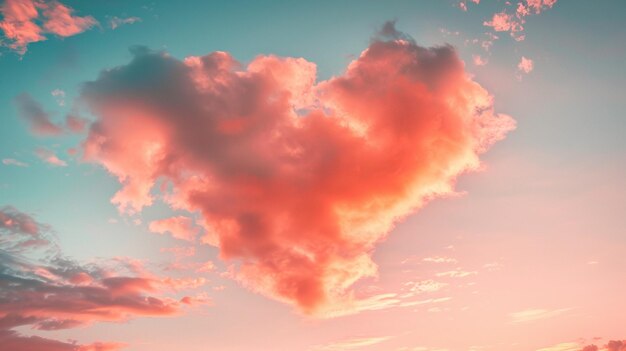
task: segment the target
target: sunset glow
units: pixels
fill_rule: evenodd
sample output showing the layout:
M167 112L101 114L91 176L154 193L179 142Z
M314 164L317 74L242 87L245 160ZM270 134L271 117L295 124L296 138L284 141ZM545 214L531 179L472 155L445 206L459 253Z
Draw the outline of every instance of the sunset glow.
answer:
M0 350L10 351L202 351L353 351L626 351L626 261L622 260L626 249L626 126L622 115L626 105L626 4L620 1L494 0L291 2L0 0L0 244Z

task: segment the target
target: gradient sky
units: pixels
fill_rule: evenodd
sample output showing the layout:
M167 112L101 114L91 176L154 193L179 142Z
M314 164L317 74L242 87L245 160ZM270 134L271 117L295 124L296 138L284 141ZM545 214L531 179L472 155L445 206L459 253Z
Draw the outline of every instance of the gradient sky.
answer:
M620 0L314 1L134 1L6 0L0 10L0 349L156 351L175 350L358 350L375 351L510 350L579 351L626 349L626 290L626 119L626 2ZM297 118L315 120L301 128L272 124L270 131L289 137L312 162L283 164L268 133L247 134L234 141L221 135L240 133L247 117L280 114L272 99L284 99ZM129 178L143 184L154 174L165 178L178 171L169 184L153 187L154 204L131 208L147 197L133 193L115 203L115 195ZM209 132L191 116L211 95L228 107L209 101L207 116L239 114L244 118ZM229 56L242 64L224 69L220 89L194 96L188 84L216 77L207 64L230 64ZM381 169L380 177L355 177L348 165L318 163L316 149L328 146L327 152L369 169ZM379 128L363 140L342 135L344 116ZM158 153L173 155L169 171L138 149L154 142ZM213 176L210 195L185 176ZM321 209L341 203L357 214L330 216ZM415 146L420 138L451 142L447 148ZM451 131L430 128L430 116L442 116ZM308 249L313 263L301 264L293 252ZM315 64L319 85L302 87ZM457 94L465 97L459 107L439 110ZM406 114L420 123L398 126L397 116ZM300 292L309 288L307 275L326 293ZM285 230L266 230L259 221L284 224ZM268 93L262 107L249 96ZM378 267L375 275L368 271L367 256ZM262 176L258 169L274 171L281 176ZM185 69L195 75L190 81L179 76ZM372 151L367 144L389 150L389 154ZM284 214L302 219L279 223ZM23 19L29 4L35 12L28 20ZM276 287L295 284L299 293ZM177 191L180 198L168 201L169 190ZM299 184L311 178L316 187Z

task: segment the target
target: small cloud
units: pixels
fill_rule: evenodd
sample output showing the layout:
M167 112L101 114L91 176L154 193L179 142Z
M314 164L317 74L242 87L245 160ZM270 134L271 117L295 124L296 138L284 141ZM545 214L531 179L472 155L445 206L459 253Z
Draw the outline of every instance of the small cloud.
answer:
M522 311L508 314L511 318L513 323L522 323L534 321L544 319L555 317L560 315L571 310L573 308L563 308L561 309L552 310L540 309L530 309Z
M449 284L432 280L425 280L414 282L408 282L404 284L409 288L410 292L414 293L431 292L435 292L440 290Z
M51 90L51 94L56 100L58 105L61 106L65 106L65 101L66 93L62 90L58 88L52 91Z
M373 39L376 40L404 40L408 42L413 42L412 38L406 34L396 29L396 21L394 20L392 21L386 21L381 28L376 34Z
M520 61L517 66L517 67L519 71L527 74L531 72L533 70L534 66L533 60L522 56L521 60Z
M489 271L496 271L502 269L503 265L497 262L490 262L492 263L487 263L483 265L483 269L484 268Z
M4 165L8 165L22 167L26 167L30 166L28 164L17 160L12 158L6 158L1 160Z
M66 118L65 125L68 130L74 133L81 133L85 131L88 120L84 118L78 116L74 114L70 114L66 116Z
M63 167L67 166L66 162L58 158L54 152L50 150L43 148L39 148L35 150L35 155L41 159L43 161L54 166Z
M194 246L191 246L187 247L175 247L163 248L159 251L164 252L172 253L176 258L189 257L194 256L196 251Z
M528 74L533 71L534 67L534 63L533 60L522 56L521 60L520 61L517 66L517 70L516 77L519 80L523 79L522 78L522 74Z
M388 340L392 338L391 336L384 336L382 337L371 337L353 338L331 343L324 345L318 346L313 348L313 350L318 351L333 351L356 350L361 350L362 348L378 344Z
M576 342L564 342L547 347L536 350L537 351L626 351L626 340L609 340L607 343L600 347L595 344L587 344L586 346L584 340L579 340ZM593 341L597 342L603 338L594 338Z
M475 66L483 66L487 64L488 62L488 61L479 55L472 55L472 60Z
M214 263L211 261L206 261L198 266L198 267L195 271L198 273L206 273L214 271L216 267Z
M199 234L200 228L195 226L191 218L183 216L179 216L153 221L149 225L149 230L152 232L162 234L169 232L174 238L187 241L194 241L196 236Z
M536 350L537 351L580 351L582 346L578 343L574 342L567 342L565 343L561 343L553 345L549 347Z
M442 35L447 37L448 36L459 36L460 34L460 32L458 31L451 31L445 28L440 28L439 30Z
M402 347L396 351L449 351L448 349L442 348L434 348L422 346L417 346L413 347Z
M112 17L109 22L110 28L114 30L119 27L123 25L130 24L132 24L143 21L138 17L127 17L123 18L117 17Z
M516 33L521 31L524 29L520 21L514 16L503 11L504 12L495 13L490 21L483 22L483 25L493 28L494 31L499 32L510 32L512 36L517 34Z
M466 12L468 11L467 2L467 0L463 0L459 2L457 6L463 11ZM475 4L479 4L480 2L480 0L470 0L471 2Z
M522 41L526 38L523 33L526 22L526 17L539 14L543 11L554 6L557 0L529 0L526 5L520 1L514 13L510 13L506 10L493 14L493 15L490 21L484 21L483 25L491 28L497 32L508 32L515 41Z
M42 106L27 93L22 93L15 98L15 102L17 106L20 117L26 121L29 124L31 132L36 135L43 136L52 136L62 134L62 129L50 120L50 114L44 110Z
M333 306L319 315L320 317L331 318L350 315L366 311L375 311L396 308L403 308L442 303L453 299L448 296L424 299L419 300L414 298L419 294L413 293L404 294L392 293L383 293L364 298L351 301L345 304Z
M455 259L450 257L436 256L433 256L431 257L422 258L424 259L422 261L426 262L435 263L455 263L459 262Z
M443 272L441 272L436 274L437 277L443 277L460 278L469 276L474 275L478 274L477 273L476 271L466 271L458 269L449 271Z

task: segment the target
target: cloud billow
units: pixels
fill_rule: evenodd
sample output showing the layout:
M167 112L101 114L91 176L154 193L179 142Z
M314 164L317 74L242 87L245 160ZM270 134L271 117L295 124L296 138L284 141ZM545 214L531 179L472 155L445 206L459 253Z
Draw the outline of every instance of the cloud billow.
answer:
M516 126L511 117L494 113L492 97L464 71L464 66L452 46L422 48L401 34L374 39L342 75L316 83L316 65L303 59L260 55L245 66L223 51L179 60L167 54L134 47L131 63L103 71L96 80L84 84L80 98L96 118L83 145L84 159L101 164L121 181L122 189L111 199L123 213L135 213L154 203L157 182L161 198L173 208L200 213L206 231L201 241L219 247L221 258L233 263L233 276L251 289L270 297L296 305L303 313L325 315L356 303L351 285L360 279L376 275L376 266L370 257L376 244L382 240L397 221L423 206L428 199L452 193L457 175L479 168L479 155Z

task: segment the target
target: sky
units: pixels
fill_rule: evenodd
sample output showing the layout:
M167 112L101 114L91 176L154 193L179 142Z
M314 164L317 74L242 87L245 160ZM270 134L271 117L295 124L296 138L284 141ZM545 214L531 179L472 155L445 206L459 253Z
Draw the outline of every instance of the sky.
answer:
M619 0L537 0L319 1L315 2L243 1L0 0L0 349L58 351L200 351L352 351L625 351L626 189L623 184L626 174L626 2Z

